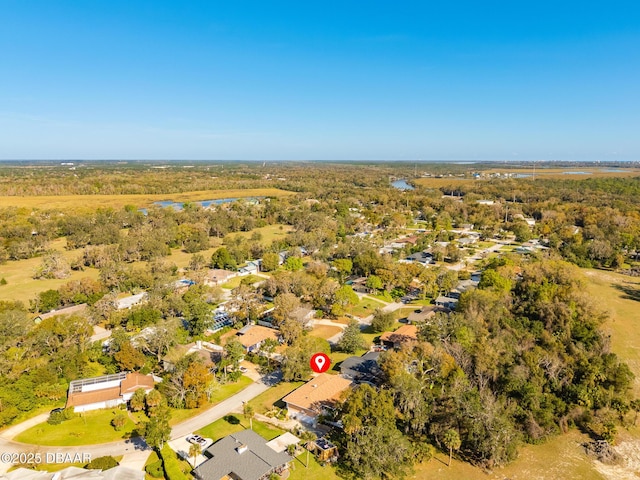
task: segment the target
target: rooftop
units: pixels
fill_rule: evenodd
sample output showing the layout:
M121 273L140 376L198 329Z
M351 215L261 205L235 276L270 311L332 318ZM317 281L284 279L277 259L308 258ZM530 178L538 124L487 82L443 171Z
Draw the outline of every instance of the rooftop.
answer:
M246 348L250 347L256 344L268 339L272 339L277 341L278 337L276 330L258 325L252 325L250 329L245 330L245 332L238 336L239 342Z
M339 400L341 394L351 386L351 380L335 375L322 373L283 398L284 402L309 410L320 411L321 405L332 404Z
M285 466L292 459L286 452L277 452L268 446L266 440L252 430L246 430L226 436L211 446L204 453L211 457L194 470L197 479L218 480L229 477L240 480L259 480L277 468Z
M413 341L417 341L417 327L414 325L404 325L393 332L386 332L381 335L380 340L384 342L389 342L395 344L408 342Z

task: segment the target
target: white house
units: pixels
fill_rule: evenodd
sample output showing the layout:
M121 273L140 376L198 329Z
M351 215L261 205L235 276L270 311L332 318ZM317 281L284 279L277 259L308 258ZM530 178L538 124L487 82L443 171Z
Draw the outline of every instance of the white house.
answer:
M143 375L139 373L133 373L121 372L121 373L92 378L76 380L70 382L66 408L73 407L76 412L81 412L99 409L112 408L129 401L136 390L143 388L147 393L154 389L154 377L150 375Z

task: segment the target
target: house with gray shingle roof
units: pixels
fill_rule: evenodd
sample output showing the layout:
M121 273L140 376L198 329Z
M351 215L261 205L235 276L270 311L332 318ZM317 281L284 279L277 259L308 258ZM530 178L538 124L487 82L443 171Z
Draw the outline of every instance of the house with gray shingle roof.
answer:
M196 478L200 480L217 480L229 478L237 480L260 480L266 478L272 473L280 473L287 469L288 464L293 458L284 452L278 452L267 445L267 441L252 430L245 430L227 436L210 446L203 454L209 458L193 471Z

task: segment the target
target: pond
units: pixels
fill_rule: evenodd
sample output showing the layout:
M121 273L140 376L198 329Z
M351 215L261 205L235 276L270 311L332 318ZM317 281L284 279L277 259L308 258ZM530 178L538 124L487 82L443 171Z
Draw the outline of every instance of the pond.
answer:
M414 187L408 183L403 179L399 179L401 180L396 180L391 183L391 185L395 188L402 190L414 190Z
M231 198L215 199L199 201L189 202L191 203L195 203L200 205L201 207L206 208L212 205L217 205L221 204L230 203L242 199L249 201L256 201L266 197L233 197ZM178 211L183 209L183 205L188 202L177 202L175 201L168 200L164 201L159 201L153 202L153 204L164 208L171 207ZM139 211L146 215L147 215L148 211L146 208L140 208Z

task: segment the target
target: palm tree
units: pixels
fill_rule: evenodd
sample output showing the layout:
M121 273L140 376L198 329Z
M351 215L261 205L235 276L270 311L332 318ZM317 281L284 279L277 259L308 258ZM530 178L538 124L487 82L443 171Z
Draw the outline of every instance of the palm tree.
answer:
M306 463L305 467L308 468L309 464L309 458L310 448L309 443L315 440L317 437L313 432L307 431L305 431L301 433L300 437L302 441L306 442L305 447L307 451L307 456Z
M247 403L244 403L243 410L244 416L250 420L250 428L252 431L252 420L255 413L253 406Z
M457 431L453 429L449 429L444 433L443 440L445 446L449 448L449 461L448 466L450 466L452 458L452 452L454 449L457 450L461 447L461 440L459 435Z
M189 452L189 456L194 458L193 459L193 463L194 469L196 466L196 461L198 454L199 456L202 450L200 444L196 443L194 443L190 445Z

